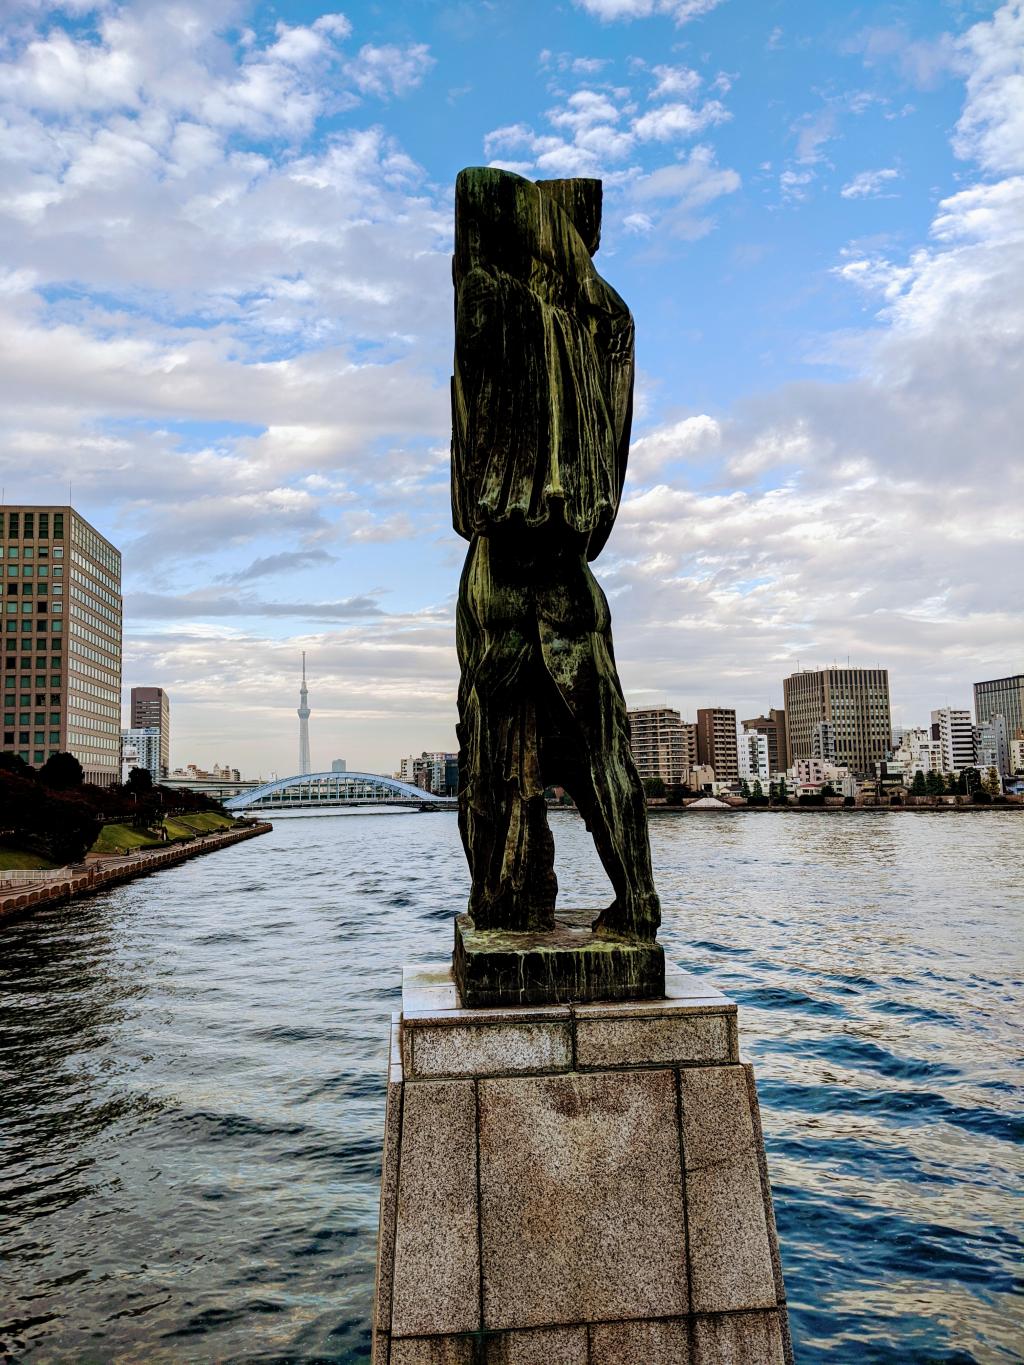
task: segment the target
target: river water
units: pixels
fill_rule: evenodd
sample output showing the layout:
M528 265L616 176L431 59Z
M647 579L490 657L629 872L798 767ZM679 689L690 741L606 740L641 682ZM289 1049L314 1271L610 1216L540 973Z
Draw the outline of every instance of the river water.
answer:
M0 930L0 1361L362 1361L368 1358L387 1033L403 962L440 960L450 948L452 914L465 903L467 872L450 813L282 817L271 834ZM707 974L739 1003L743 1051L756 1065L798 1361L990 1362L1022 1359L1021 1267L1020 1146L1024 819L1007 812L965 813L655 815L651 837L666 916L662 936L671 958ZM554 814L564 903L605 903L608 889L578 817Z

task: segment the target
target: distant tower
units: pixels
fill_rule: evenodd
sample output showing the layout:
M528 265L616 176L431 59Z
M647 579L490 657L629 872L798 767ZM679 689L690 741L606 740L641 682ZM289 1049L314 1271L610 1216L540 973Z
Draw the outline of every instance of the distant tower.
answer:
M305 670L305 650L302 654L302 680L300 690L300 704L297 710L300 723L299 728L299 775L309 774L311 770L310 760L309 737L308 723L310 712Z

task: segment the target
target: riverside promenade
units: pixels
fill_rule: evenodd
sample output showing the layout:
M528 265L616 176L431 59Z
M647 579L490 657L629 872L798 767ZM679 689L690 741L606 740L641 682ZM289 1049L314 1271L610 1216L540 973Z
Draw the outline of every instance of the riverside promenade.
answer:
M108 887L146 875L187 860L269 832L274 827L268 822L259 822L222 832L200 835L182 844L151 850L143 850L121 856L106 856L89 863L55 871L54 879L0 888L0 923L31 913L39 908L93 894Z

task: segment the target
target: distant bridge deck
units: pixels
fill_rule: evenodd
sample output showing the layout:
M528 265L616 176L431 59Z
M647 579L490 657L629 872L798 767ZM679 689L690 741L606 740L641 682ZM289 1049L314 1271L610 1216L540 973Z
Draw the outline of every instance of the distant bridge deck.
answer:
M457 807L457 798L439 796L399 780L377 774L333 771L278 779L230 797L223 805L231 812L333 809L382 805L421 809L453 809Z

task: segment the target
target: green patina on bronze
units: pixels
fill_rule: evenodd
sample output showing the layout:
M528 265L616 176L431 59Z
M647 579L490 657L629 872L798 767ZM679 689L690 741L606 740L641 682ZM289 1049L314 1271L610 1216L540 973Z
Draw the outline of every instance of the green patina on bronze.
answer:
M454 273L456 307L451 499L455 529L470 542L459 590L457 638L459 658L460 826L473 881L468 909L476 952L485 952L481 934L500 933L504 952L526 951L508 942L508 932L554 932L557 885L543 789L555 783L569 789L590 830L616 896L575 951L578 962L569 974L587 999L600 984L606 994L655 994L649 971L636 973L628 953L602 951L601 941L653 945L661 915L651 869L644 793L629 750L626 708L614 661L608 603L589 566L607 542L618 508L625 476L632 412L634 326L628 307L596 271L591 258L600 240L601 183L585 179L533 182L501 169L471 168L457 177Z

